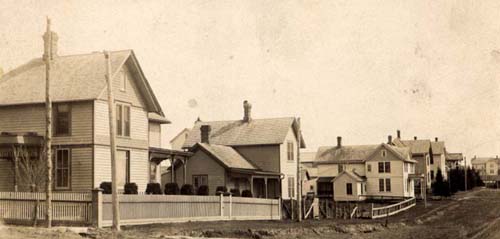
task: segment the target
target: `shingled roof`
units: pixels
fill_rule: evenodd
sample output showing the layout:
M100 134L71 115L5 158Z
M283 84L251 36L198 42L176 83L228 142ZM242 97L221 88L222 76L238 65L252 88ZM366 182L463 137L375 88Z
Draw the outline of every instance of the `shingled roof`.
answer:
M416 162L413 160L409 159L410 148L406 147L398 147L383 143L378 145L365 145L343 146L340 147L336 146L319 147L316 157L315 163L362 163L370 159L379 148L383 147L394 153L398 157L402 160L409 162Z
M446 153L446 160L451 161L461 161L465 158L463 158L463 154L461 153Z
M213 121L209 122L197 121L192 129L189 133L183 148L189 148L201 141L200 127L203 125L211 125L211 133L209 139L210 144L226 145L231 146L260 145L282 144L285 140L285 139L291 127L297 136L297 123L295 118L291 117L286 118L252 119L249 123L242 120L224 121ZM301 147L305 148L304 140L302 139Z
M443 141L436 141L438 142L432 141L431 144L433 154L444 154L445 152L445 145Z
M51 69L51 94L53 102L58 102L88 100L99 99L105 92L106 86L105 71L105 60L103 52L93 52L95 53L77 55L59 56L52 62ZM5 74L0 80L0 106L8 105L31 104L45 102L45 64L41 58L36 58ZM132 72L137 76L139 89L144 97L149 111L164 115L158 102L142 71L132 50L110 51L111 59L111 69L112 75L115 75L124 64L129 64L132 68Z
M422 154L429 153L429 149L431 146L431 141L429 140L402 140L398 138L397 138L392 141L392 142L395 146L400 147L409 147L412 154Z
M253 170L259 170L259 168L246 159L235 150L231 147L222 145L218 145L202 143L196 144L203 149L213 157L220 161L226 168L244 169Z

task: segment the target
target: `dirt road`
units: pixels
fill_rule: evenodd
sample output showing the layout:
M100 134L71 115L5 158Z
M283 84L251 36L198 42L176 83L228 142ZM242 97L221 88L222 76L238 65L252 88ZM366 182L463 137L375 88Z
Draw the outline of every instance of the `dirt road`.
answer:
M421 203L411 210L390 218L385 228L385 220L309 220L302 223L275 221L244 221L222 222L198 222L127 227L119 235L113 235L109 229L93 231L86 237L99 238L167 238L200 237L235 238L273 238L277 239L304 238L371 238L375 239L408 238L422 239L427 238L473 238L500 239L500 190L482 189L460 194L452 199L429 202L429 206L426 210ZM23 227L6 227L0 231L0 238L82 238L78 234L60 229L55 231L39 230Z

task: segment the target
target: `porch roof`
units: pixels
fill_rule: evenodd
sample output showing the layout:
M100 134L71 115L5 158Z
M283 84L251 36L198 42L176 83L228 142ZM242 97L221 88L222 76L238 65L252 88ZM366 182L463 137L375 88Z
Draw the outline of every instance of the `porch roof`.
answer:
M191 156L193 154L190 152L161 148L153 147L149 147L149 153L151 162L152 161L163 161L161 160L172 158L177 156L186 158Z
M255 175L260 176L277 176L277 177L281 176L281 173L277 172L273 172L257 170L241 169L236 168L232 168L228 170L231 172L245 174Z
M0 135L0 147L7 147L16 145L37 146L41 146L44 140L44 137L37 134L33 132L2 132Z

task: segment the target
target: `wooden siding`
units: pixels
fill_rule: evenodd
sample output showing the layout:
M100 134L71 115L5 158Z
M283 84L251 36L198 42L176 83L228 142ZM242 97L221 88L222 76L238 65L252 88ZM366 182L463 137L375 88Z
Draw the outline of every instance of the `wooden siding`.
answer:
M404 180L407 180L407 174L405 178L403 163L405 163L388 150L386 150L387 154L383 158L380 149L375 153L375 156L365 163L371 165L371 172L366 171L367 183L367 195L372 196L390 196L401 197L405 196ZM385 179L390 177L391 185L391 192L379 192L379 179ZM390 162L390 173L378 173L378 162Z
M140 92L137 86L136 81L127 64L124 64L123 68L127 76L126 87L125 91L120 91L120 86L121 78L120 73L116 74L115 78L113 80L113 93L116 101L125 102L131 103L132 105L137 107L144 108L145 104ZM104 91L99 99L103 100L107 100L107 91Z
M338 174L338 169L339 165L337 164L331 163L333 164L323 164L317 165L318 175L320 177L336 177ZM354 163L350 164L343 164L347 171L355 171L358 175L363 176L367 175L366 174L365 169L365 164L363 163Z
M0 107L0 132L35 132L40 135L45 135L45 108L44 104L33 104L35 105L12 106ZM71 103L71 136L53 136L53 145L89 144L92 143L92 101L87 101L83 102L75 102Z
M93 155L92 147L87 147L83 148L71 148L71 191L84 191L89 192L92 188L92 159Z
M364 200L364 198L361 194L361 188L362 184L361 183L356 181L352 178L346 174L344 172L339 178L334 181L334 200L337 201L355 201ZM351 182L352 186L352 195L347 195L347 188L346 184Z
M134 148L143 149L148 149L149 144L148 141L148 122L147 113L144 109L135 107L131 107L131 124L130 128L131 132L131 137L117 137L117 146L122 147ZM97 100L94 107L95 115L95 121L94 125L95 129L94 133L95 135L95 144L102 145L109 145L109 125L108 106L106 101Z
M149 146L152 147L156 147L160 148L161 146L161 125L158 123L151 123L150 121L149 126Z
M215 191L218 186L225 186L225 169L217 162L201 150L199 150L187 161L186 172L186 184L193 184L192 179L192 175L208 175L209 195L214 195ZM183 181L183 167L178 167L175 172L176 180L180 188L184 182ZM171 179L169 177L168 181L169 183Z
M279 162L280 154L280 145L264 145L262 146L240 146L235 148L243 157L249 160L256 165L261 169L267 171L276 172L280 172L280 160Z
M0 159L0 191L13 191L14 189L14 178L13 167L12 162L6 159Z
M119 147L118 150L126 150L130 151L130 181L136 183L138 186L138 191L142 192L145 191L147 183L149 182L149 164L148 151L128 148ZM94 148L94 156L95 154L94 167L95 171L94 176L94 184L97 188L102 182L107 182L111 181L111 166L110 147L106 146L96 145Z
M295 136L291 126L284 141L280 146L280 156L279 160L280 164L280 172L285 175L281 182L281 196L284 198L288 198L289 193L288 192L288 176L294 176L295 192L295 197L297 192L297 185L296 187L297 179L297 165L298 147L298 143ZM294 161L288 161L287 154L287 142L292 140L294 147L293 145L294 151Z

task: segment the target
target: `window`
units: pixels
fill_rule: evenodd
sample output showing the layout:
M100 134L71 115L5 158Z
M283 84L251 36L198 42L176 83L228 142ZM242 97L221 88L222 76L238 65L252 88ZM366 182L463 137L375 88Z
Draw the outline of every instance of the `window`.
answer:
M128 79L127 75L127 72L125 70L121 70L120 73L120 91L126 91L126 87L127 77Z
M295 196L295 188L294 177L290 177L289 175L288 180L288 194L289 198L294 198Z
M367 164L367 171L370 172L371 172L371 164Z
M381 173L390 173L390 162L379 162L378 165L378 172Z
M54 134L57 135L69 135L70 133L71 112L69 104L56 104L54 108Z
M317 195L320 196L333 196L333 183L329 182L317 182Z
M197 188L203 185L208 185L208 175L193 175L193 185L196 189Z
M434 161L432 155L430 158L430 164L434 164Z
M392 191L391 190L391 181L388 177L386 180L385 178L386 186L385 191L388 192Z
M407 192L410 192L411 188L411 180L408 180L406 186L407 186L406 189Z
M494 170L492 169L490 169L490 174L494 174Z
M434 172L432 169L430 172L430 176L431 180L434 180Z
M382 157L386 157L386 150L382 150L381 153Z
M404 163L404 172L406 172L407 174L408 170L408 163Z
M352 183L346 183L346 193L347 195L351 195L353 194L352 191Z
M384 186L384 179L379 179L379 190L380 192L384 192L385 187Z
M345 165L339 164L338 167L338 174L339 174L345 170Z
M130 182L130 151L121 150L117 150L116 164L117 172L117 185L122 188L125 184Z
M130 135L130 106L128 106L117 104L116 113L117 134L119 136L124 136L129 137Z
M68 149L57 149L56 151L55 174L55 188L58 189L70 189L70 166L70 150Z
M293 161L294 159L294 146L292 141L288 141L287 145L287 149L288 161Z

